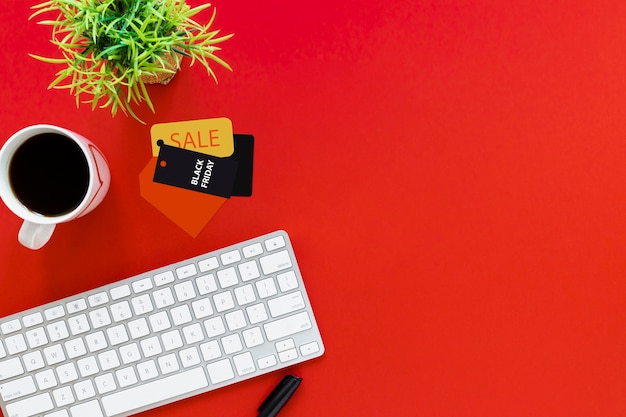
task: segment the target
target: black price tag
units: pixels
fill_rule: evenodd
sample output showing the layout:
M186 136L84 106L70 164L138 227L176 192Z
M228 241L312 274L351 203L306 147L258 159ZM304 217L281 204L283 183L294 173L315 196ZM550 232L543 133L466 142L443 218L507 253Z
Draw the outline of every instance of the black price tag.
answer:
M238 163L237 173L232 192L232 196L237 196L248 197L252 195L253 173L254 136L247 134L234 134L234 153L228 158L237 161Z
M238 162L233 159L216 157L193 151L164 144L163 141L158 141L159 151L156 168L153 180L156 182L190 190L227 198L231 197L237 174Z

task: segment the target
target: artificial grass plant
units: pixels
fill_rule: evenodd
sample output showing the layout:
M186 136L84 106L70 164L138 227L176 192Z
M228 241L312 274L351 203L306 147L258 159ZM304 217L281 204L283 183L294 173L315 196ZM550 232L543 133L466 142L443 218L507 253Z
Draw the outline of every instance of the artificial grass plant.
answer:
M203 26L191 18L212 5L206 4L191 8L184 0L49 0L34 6L31 18L41 19L44 14L57 13L51 20L39 20L38 24L52 26L52 41L60 50L63 57L53 58L30 54L34 58L50 63L64 65L48 88L67 89L76 97L77 106L82 102L91 102L92 109L109 107L113 116L119 110L138 119L131 106L144 102L155 112L145 84L150 82L150 78L173 76L179 67L183 56L190 57L191 65L197 60L217 82L217 78L210 64L214 63L231 70L230 66L214 54L221 48L217 45L228 39L233 35L218 36L220 31L211 29L215 16L215 7L209 22Z

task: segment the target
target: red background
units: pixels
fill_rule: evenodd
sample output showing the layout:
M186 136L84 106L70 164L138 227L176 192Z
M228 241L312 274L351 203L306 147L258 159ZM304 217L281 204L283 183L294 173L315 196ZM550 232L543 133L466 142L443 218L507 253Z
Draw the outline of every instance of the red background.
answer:
M626 141L626 6L621 1L508 1L418 0L315 2L217 0L217 27L236 36L225 44L222 56L235 68L232 73L217 67L217 87L199 65L184 69L169 86L149 89L158 111L140 110L146 126L120 115L112 119L108 111L76 106L68 92L45 90L58 68L30 59L26 52L53 55L56 51L48 42L49 29L28 21L30 1L0 1L0 135L2 142L22 126L47 122L71 128L93 140L108 157L114 180L107 198L91 215L58 227L50 243L38 252L23 249L15 240L20 221L0 205L0 316L16 312L280 228L290 232L326 345L326 356L290 370L305 381L280 416L617 416L626 414ZM138 175L150 158L149 129L153 123L225 116L233 121L235 132L256 135L254 196L229 200L195 240L139 196ZM148 412L145 416L250 416L280 376L274 374Z

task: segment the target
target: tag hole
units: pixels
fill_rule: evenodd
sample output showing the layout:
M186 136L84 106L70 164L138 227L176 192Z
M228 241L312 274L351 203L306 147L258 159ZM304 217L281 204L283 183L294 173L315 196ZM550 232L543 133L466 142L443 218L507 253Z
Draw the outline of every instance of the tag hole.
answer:
M160 166L164 168L165 167L167 166L167 162L165 160L161 160L163 161L160 161Z

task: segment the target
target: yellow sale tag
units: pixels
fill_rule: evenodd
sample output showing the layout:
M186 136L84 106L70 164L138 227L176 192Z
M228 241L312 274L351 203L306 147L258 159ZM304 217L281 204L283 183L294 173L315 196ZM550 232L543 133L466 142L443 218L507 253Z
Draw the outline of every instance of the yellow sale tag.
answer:
M158 156L159 152L158 140L163 140L166 145L182 148L218 157L228 157L232 155L234 151L234 143L232 122L227 117L217 118L155 124L151 128L152 153L154 157Z

